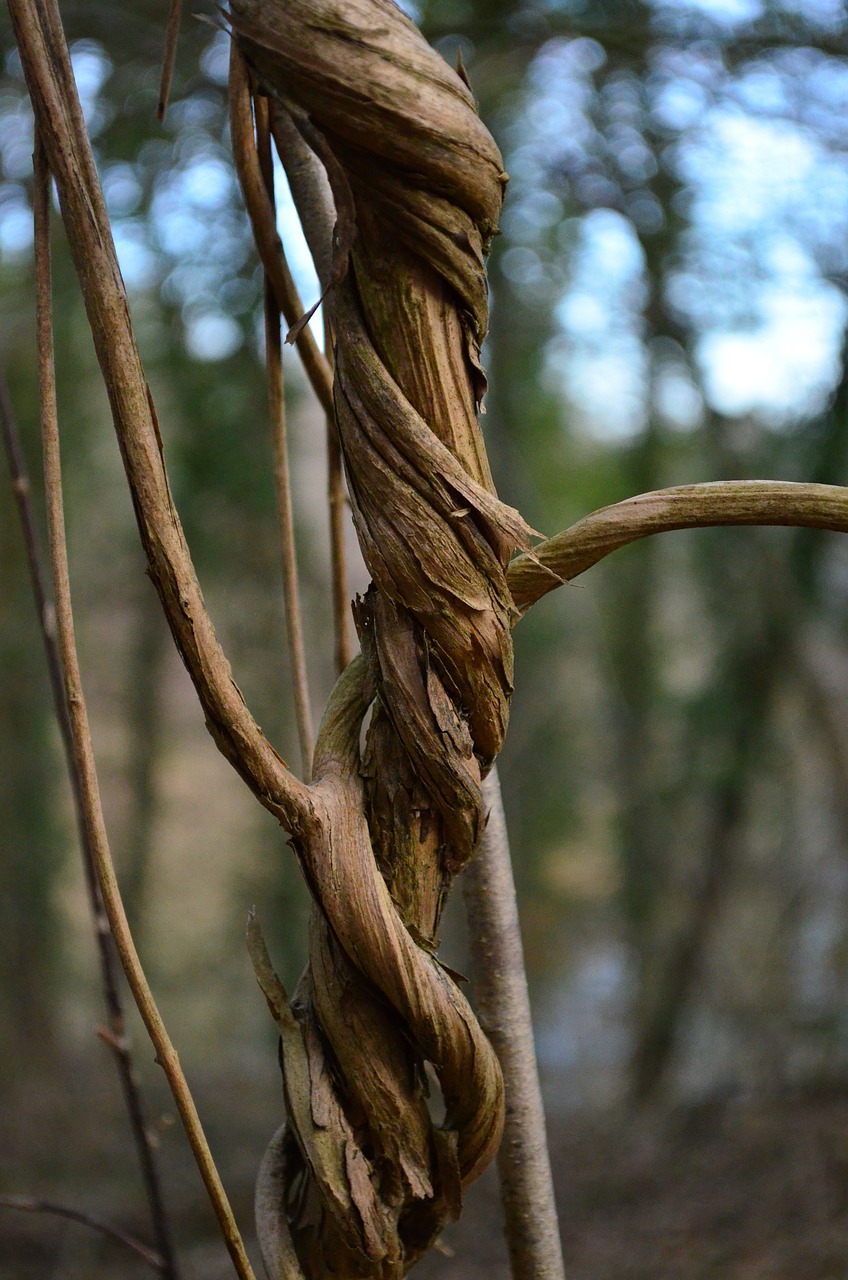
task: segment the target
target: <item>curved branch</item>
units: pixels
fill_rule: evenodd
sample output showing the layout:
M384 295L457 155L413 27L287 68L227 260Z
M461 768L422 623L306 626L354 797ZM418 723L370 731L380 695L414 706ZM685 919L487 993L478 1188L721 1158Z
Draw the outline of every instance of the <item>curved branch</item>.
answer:
M653 534L687 528L749 525L804 526L848 533L848 487L767 480L750 480L694 484L646 493L597 510L510 563L507 580L516 605L523 613L543 596L587 570L618 548Z
M310 808L307 788L291 774L248 710L213 628L170 491L157 417L133 334L125 292L101 188L76 89L56 0L10 0L9 7L26 79L59 194L64 223L109 398L144 549L172 634L198 693L212 737L264 806L293 831Z
M160 1274L165 1274L166 1265L161 1256L136 1238L100 1218L83 1211L51 1200L15 1195L0 1195L0 1207L26 1212L47 1214L64 1218L84 1226L126 1248L147 1264L152 1270Z

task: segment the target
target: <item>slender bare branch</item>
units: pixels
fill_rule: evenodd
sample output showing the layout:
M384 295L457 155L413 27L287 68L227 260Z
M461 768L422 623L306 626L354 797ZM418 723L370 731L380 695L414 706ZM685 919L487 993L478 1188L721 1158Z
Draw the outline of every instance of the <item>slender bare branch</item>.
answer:
M55 380L48 225L49 189L46 163L40 142L37 151L35 222L38 376L49 536L60 657L87 834L94 857L109 924L130 988L169 1084L233 1264L241 1280L255 1280L241 1237L207 1142L177 1054L161 1018L135 948L117 882L103 814L93 748L76 647L66 545Z
M127 1109L164 1274L176 1280L178 1271L153 1148L145 1121L143 1105L125 1027L123 1005L119 988L119 971L101 895L94 857L84 819L81 782L76 766L63 677L56 637L55 608L50 598L32 506L30 480L5 380L0 374L0 420L26 551L29 571L46 657L53 701L63 743L77 819L86 884L99 958L102 989L109 1022L109 1044L112 1048ZM43 181L37 195L39 220L47 217Z
M295 206L308 244L322 293L330 286L332 276L334 211L331 192L323 165L309 147L290 115L277 100L270 100L271 128L277 150L286 173ZM337 674L344 670L353 655L352 632L344 534L344 517L346 502L342 473L341 449L334 412L327 413L328 502L330 530L331 572L335 642L335 662ZM331 327L326 306L324 312L325 354L331 371L333 362Z
M744 525L805 526L843 532L848 531L848 487L762 480L715 482L683 486L646 493L595 511L556 536L535 547L531 553L518 556L509 566L508 582L518 609L524 611L546 594L590 568L616 549L652 534L686 528Z
M291 487L284 390L280 312L272 282L266 271L264 305L266 366L273 451L273 472L278 518L285 612L295 711L304 779L308 782L311 777L314 740L304 642ZM256 97L254 103L258 160L272 214L275 210L274 181L267 99ZM233 43L233 57L239 56Z
M214 632L170 492L156 414L137 349L105 205L77 93L56 0L9 0L9 8L27 82L58 189L65 225L112 411L141 535L153 579L178 649L195 684L213 739L265 807L294 832L311 808L306 787L292 775L251 716Z
M125 1247L146 1263L154 1271L163 1275L168 1275L166 1263L161 1256L134 1237L100 1218L83 1211L51 1200L15 1195L0 1195L0 1207L19 1211L54 1215L76 1222Z
M341 446L334 415L326 415L327 468L327 491L330 539L332 596L335 645L335 664L337 675L343 671L353 656L351 633L351 614L344 530L344 519L346 503L342 472ZM332 346L331 326L326 311L324 317L325 349L330 354Z
M171 0L167 23L157 111L157 118L160 122L164 121L168 105L177 49L182 9L182 0Z
M276 226L276 219L261 172L254 139L249 74L234 41L231 47L229 92L231 135L234 160L257 247L266 275L271 282L279 308L290 326L294 326L304 315L304 308L288 265ZM299 330L295 344L301 356L308 378L325 412L333 413L332 373L324 356L318 347L309 324Z
M471 941L472 977L476 1011L501 1063L505 1082L506 1114L503 1140L497 1157L512 1273L516 1280L564 1280L564 1271L540 1086L535 1053L531 1015L507 829L497 771L493 768L483 784L489 819L479 849L461 879Z

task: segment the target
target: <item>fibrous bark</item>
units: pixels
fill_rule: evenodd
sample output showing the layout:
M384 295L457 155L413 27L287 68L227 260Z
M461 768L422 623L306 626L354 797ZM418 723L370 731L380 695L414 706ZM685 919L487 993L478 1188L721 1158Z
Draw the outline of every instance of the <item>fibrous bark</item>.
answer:
M269 1164L306 1275L402 1276L460 1205L462 1187L479 1174L497 1150L504 1112L498 1062L454 980L435 959L440 913L451 879L473 855L485 823L481 783L503 740L512 685L511 627L516 615L506 578L508 559L529 533L518 515L495 498L477 416L485 384L479 357L488 317L484 256L497 225L505 181L500 154L478 117L468 88L389 0L322 0L296 3L238 0L230 9L235 38L262 91L278 99L326 167L336 206L334 281L328 300L335 341L335 407L356 528L374 584L356 610L364 658L340 689L317 750L315 794L330 788L315 828L296 841L315 899L308 969L295 1000L297 1027L281 1023L291 1138L277 1140L280 1164ZM426 1062L434 1067L444 1098L445 1120L434 1124L427 1101ZM360 723L368 705L362 679L376 694L363 759L359 752ZM292 1096L299 1078L312 1101Z

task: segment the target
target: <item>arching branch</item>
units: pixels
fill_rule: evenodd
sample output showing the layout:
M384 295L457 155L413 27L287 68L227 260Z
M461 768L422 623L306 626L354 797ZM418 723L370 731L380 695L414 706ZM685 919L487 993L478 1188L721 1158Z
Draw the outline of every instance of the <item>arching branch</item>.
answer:
M593 512L559 534L510 562L507 580L517 608L523 612L548 593L581 574L620 547L653 534L687 528L758 525L769 526L803 526L848 533L848 487L763 480L699 483L646 493Z

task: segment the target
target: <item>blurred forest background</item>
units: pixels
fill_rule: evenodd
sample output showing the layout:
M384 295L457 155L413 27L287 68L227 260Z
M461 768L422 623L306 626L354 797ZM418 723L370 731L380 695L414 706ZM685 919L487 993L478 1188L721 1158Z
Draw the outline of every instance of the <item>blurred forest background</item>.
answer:
M848 1276L848 540L810 531L749 529L669 534L625 550L537 606L518 629L514 712L502 766L570 1279ZM426 0L405 5L451 62L459 52L512 179L493 260L487 437L500 494L549 536L595 508L653 488L702 480L758 477L848 484L848 10L837 0ZM245 913L255 902L282 974L292 984L304 960L307 898L282 835L215 751L149 585L79 293L57 221L54 237L58 366L72 572L82 663L113 846L140 948L247 1234L253 1175L282 1109L274 1035L242 945ZM166 3L68 0L62 7L175 491L209 605L247 701L286 758L297 758L285 649L262 361L261 279L232 167L225 104L228 38L219 28L186 16L168 120L154 123ZM60 1199L149 1234L113 1065L94 1031L104 1018L69 794L10 487L0 474L0 1190ZM0 86L0 354L40 498L33 301L30 110L5 13ZM323 422L293 355L287 352L297 522L316 714L333 681ZM226 1259L152 1053L132 1015L134 1039L187 1278L229 1275ZM0 1211L1 1280L144 1275L142 1266L77 1226ZM428 1259L419 1274L448 1280L506 1275L488 1175L447 1255ZM290 203L281 197L280 228L308 303L317 289ZM446 921L446 959L464 967L459 906ZM351 589L366 582L357 559Z

